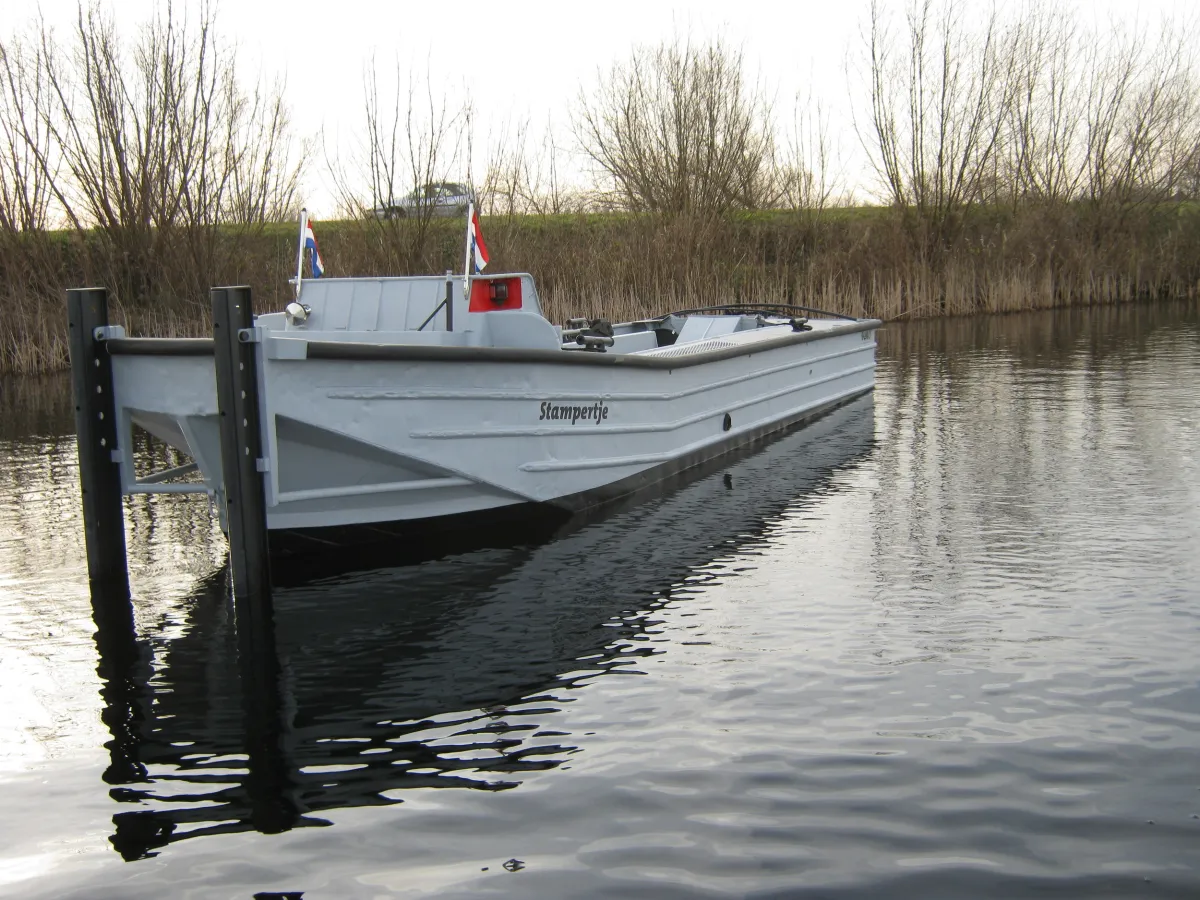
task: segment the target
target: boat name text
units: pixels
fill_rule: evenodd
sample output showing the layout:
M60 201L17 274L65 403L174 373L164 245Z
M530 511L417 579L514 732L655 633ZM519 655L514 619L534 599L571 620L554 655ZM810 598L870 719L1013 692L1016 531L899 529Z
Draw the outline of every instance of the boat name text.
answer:
M608 406L598 401L589 406L567 405L558 405L551 401L543 401L540 405L540 413L539 420L569 420L573 425L581 421L601 422L607 419L609 414Z

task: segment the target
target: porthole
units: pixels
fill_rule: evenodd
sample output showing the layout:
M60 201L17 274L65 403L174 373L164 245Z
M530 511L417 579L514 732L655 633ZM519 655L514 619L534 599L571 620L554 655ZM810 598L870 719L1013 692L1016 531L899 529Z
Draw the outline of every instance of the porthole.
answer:
M730 413L725 413L723 421L723 430L727 432L732 429L732 419Z

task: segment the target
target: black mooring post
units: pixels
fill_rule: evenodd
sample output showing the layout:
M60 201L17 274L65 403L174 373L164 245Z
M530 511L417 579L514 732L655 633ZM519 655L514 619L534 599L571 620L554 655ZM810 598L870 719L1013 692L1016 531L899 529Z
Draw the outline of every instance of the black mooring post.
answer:
M102 680L100 693L104 704L100 716L112 735L112 740L106 743L111 760L102 777L109 785L121 785L146 781L146 771L140 752L152 705L149 684L154 674L149 654L138 641L136 627L127 593L121 592L110 598L104 596L104 588L93 584L92 599L97 630L94 635L98 658L97 672Z
M280 696L280 670L276 648L263 474L259 464L262 452L257 344L252 338L252 300L250 287L224 287L211 290L215 360L222 462L245 729L245 748L250 761L246 785L251 804L251 823L259 832L276 833L292 827L298 815L292 796L290 770L284 750L284 709Z
M278 833L293 828L299 818L294 767L287 749L290 719L284 699L273 623L259 617L252 642L239 631L239 673L242 692L244 724L244 749L248 759L248 771L244 783L250 804L250 822L256 830L265 833ZM253 642L253 650L246 650Z
M70 361L72 376L87 564L94 599L118 609L128 605L128 576L119 464L113 459L117 446L117 428L111 359L105 347L102 329L108 326L107 292L103 287L67 290Z
M213 329L222 465L232 576L239 631L249 635L259 630L254 624L255 619L264 618L270 627L270 575L263 474L258 467L262 455L258 374L256 343L246 339L252 335L252 304L250 287L212 288Z

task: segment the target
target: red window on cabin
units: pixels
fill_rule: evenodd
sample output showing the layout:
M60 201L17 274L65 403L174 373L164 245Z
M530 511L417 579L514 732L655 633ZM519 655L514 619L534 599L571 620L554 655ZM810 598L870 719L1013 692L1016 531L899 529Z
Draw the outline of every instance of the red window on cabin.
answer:
M518 310L522 308L522 287L520 277L478 278L472 279L469 307L469 312L484 312L502 310Z

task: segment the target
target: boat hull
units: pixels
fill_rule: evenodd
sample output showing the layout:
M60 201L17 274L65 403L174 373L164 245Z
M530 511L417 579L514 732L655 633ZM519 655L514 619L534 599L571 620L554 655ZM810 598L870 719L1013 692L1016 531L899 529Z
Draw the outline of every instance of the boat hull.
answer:
M568 523L626 502L634 502L671 486L676 479L755 451L761 445L827 415L869 393L864 391L813 409L795 419L766 426L753 435L740 434L707 447L704 452L680 456L599 488L544 502L528 501L480 510L421 519L410 518L347 525L273 529L268 533L272 556L299 558L317 552L338 551L346 568L357 568L367 564L395 564L421 561L457 551L548 540ZM378 557L376 547L387 547L386 557ZM320 571L329 572L327 564Z
M477 521L522 522L545 515L550 520L624 495L821 413L873 389L876 322L860 323L740 345L733 341L634 355L433 347L415 348L309 342L301 348L265 339L261 349L260 383L268 527L275 547L297 546L296 535L326 542L340 528L383 536L414 529L429 532ZM222 482L213 362L200 345L138 345L114 342L114 384L124 432L141 426L195 460L209 490L219 495ZM126 485L136 485L130 454L122 459Z

